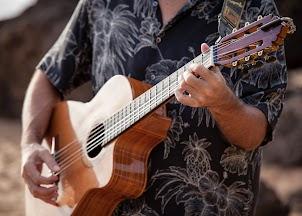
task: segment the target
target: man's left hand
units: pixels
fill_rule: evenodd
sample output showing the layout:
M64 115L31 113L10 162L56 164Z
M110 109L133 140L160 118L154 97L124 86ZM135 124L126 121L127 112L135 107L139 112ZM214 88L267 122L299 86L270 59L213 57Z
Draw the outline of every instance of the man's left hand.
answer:
M182 74L179 78L179 88L176 90L175 95L178 101L183 104L188 106L195 107L200 107L217 108L221 107L226 108L229 106L232 106L237 99L231 89L227 85L226 81L220 71L218 67L214 67L210 69L205 68L202 64L192 64L189 69ZM203 53L207 52L209 48L207 44L201 44L201 50Z

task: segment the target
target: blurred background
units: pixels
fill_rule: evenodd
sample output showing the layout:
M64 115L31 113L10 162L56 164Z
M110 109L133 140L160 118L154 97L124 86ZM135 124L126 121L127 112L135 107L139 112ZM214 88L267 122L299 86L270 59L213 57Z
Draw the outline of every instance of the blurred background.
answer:
M66 24L78 0L0 0L0 215L24 215L23 183L20 177L20 149L19 145L21 129L20 120L22 104L26 88L34 70L34 67L54 42ZM286 41L286 50L289 73L289 83L284 110L277 129L274 142L266 146L264 151L259 202L257 210L257 216L302 216L302 94L302 58L300 53L302 46L302 5L300 0L275 0L282 16L289 16L293 18L297 27L297 32ZM83 100L88 100L90 93L85 86L71 96Z

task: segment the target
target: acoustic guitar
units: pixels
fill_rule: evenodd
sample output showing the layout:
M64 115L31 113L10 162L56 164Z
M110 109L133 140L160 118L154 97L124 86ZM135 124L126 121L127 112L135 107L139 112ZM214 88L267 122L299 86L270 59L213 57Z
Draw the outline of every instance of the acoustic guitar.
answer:
M264 61L270 62L274 60L272 53L278 50L287 35L295 31L295 26L290 18L281 18L270 15L263 17L258 17L258 20L226 36L210 48L209 52L200 55L152 87L142 82L119 75L113 77L104 85L93 99L87 103L72 101L60 102L55 106L45 139L50 147L61 169L56 175L60 177L58 182L59 194L57 201L59 208L52 207L34 199L27 191L26 195L27 215L87 215L110 216L119 203L125 199L139 197L145 190L147 179L147 164L149 155L153 148L165 139L171 120L158 112L156 110L172 97L178 85L178 76L184 72L191 63L199 63L209 68L215 65L227 67L257 67ZM43 169L43 173L47 173L47 169Z

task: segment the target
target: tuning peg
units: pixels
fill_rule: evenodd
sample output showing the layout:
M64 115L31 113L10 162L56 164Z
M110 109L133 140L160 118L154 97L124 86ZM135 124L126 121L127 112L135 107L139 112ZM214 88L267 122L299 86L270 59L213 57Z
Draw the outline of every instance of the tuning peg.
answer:
M254 53L250 55L252 59L257 59L258 58L258 54L256 53Z
M257 68L259 68L263 66L263 62L259 61L255 61L252 63L252 67Z
M247 62L250 60L250 56L247 56L243 59Z
M250 23L249 22L245 22L245 27L249 25Z
M260 15L257 17L257 20L261 20L263 17L264 16Z
M262 56L263 54L263 50L262 50L258 52L257 53L258 56Z
M275 62L276 61L276 57L274 56L265 56L264 58L265 62L270 63Z
M235 67L238 65L238 61L234 61L233 63L232 61L232 66Z
M233 28L232 33L235 33L238 29L237 28Z
M245 70L249 70L251 68L250 64L245 64L241 66L241 69L247 71Z

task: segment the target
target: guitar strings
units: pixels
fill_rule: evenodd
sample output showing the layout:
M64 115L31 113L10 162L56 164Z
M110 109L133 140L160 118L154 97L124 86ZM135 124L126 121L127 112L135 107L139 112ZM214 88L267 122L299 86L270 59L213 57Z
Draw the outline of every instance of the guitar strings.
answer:
M55 159L58 159L63 152L65 152L71 148L69 147L73 147L76 142L79 142L76 139L72 141L61 149L55 153ZM215 51L219 49L216 48L220 47L218 48L222 48L232 43L234 43L233 40L228 40L230 41L223 42L223 43L212 46ZM93 131L95 128L92 130Z
M127 126L127 121L125 120L129 119L129 114L125 119L121 119L121 120L110 127L106 130L109 130L111 131L106 135L109 137L113 134L117 133L116 132L116 131L123 130L122 127L125 127L125 123ZM106 138L102 136L104 136L104 132L103 134L101 130L101 132L96 130L98 133L93 132L93 139L89 142L87 144L88 148L87 149L88 152L92 151L93 149L99 146L99 143L97 143L93 145L93 142L97 139L101 137L102 137L104 138L100 141L103 142ZM74 155L77 156L77 154L81 152L83 150L81 149L69 156L69 158L66 158L62 161L60 163L63 169L64 166L65 168L65 162L71 161ZM110 129L121 122L122 121L123 122L122 126L114 131L114 130L110 130ZM69 145L66 146L60 150L62 151L57 153L56 155L57 159L58 158L61 156L58 153L61 153L68 148L69 148ZM155 105L157 102L157 98L152 98L150 103L149 101L148 103L151 104L153 99L154 101L155 99ZM204 62L204 63L208 63L209 57L210 56L206 56L205 55L206 59ZM158 95L163 98L168 96L161 94L163 95ZM135 116L130 116L130 119L133 118L135 119ZM79 141L76 140L70 143L74 143ZM228 42L228 44L231 44L233 42ZM138 113L134 115L141 115ZM223 46L227 46L227 42L226 44ZM171 88L171 86L168 86L168 88ZM173 85L172 88L174 88ZM141 105L144 106L144 104ZM93 131L95 128L92 130ZM95 135L96 133L96 137Z

